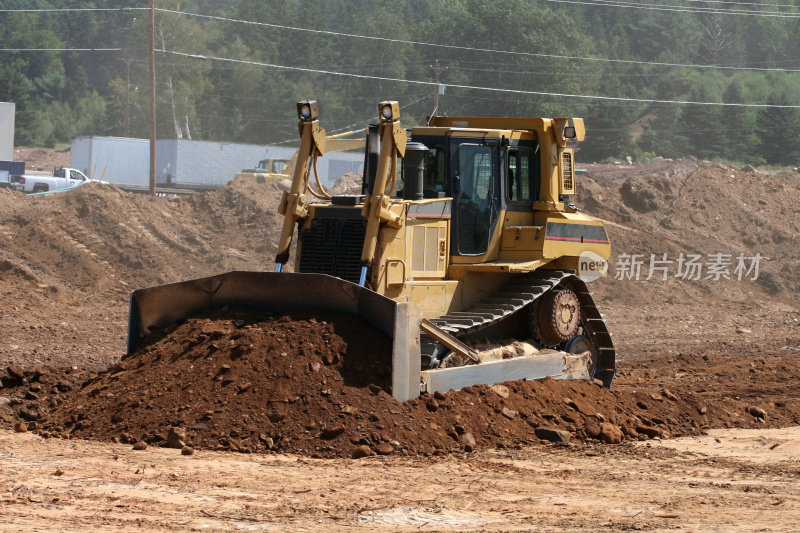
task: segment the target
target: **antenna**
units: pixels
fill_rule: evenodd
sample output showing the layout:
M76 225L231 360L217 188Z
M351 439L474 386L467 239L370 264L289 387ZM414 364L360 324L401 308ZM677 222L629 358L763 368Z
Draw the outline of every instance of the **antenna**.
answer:
M443 70L447 70L447 68L443 68L440 64L439 59L436 59L434 64L429 66L434 70L435 76L435 82L434 109L431 114L431 118L437 114L439 107L439 95L444 93L444 86L440 82L440 75ZM430 125L430 118L428 123Z

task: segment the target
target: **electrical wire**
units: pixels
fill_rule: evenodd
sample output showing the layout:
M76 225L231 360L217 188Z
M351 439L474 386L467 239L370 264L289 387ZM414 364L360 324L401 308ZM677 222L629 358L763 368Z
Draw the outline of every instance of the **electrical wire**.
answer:
M220 21L253 25L288 30L395 43L459 50L543 58L601 62L625 64L706 69L753 71L760 72L800 72L800 69L790 69L713 65L655 62L548 54L442 44L338 32L252 21L159 8L154 11L172 14L183 15ZM0 12L63 12L120 11L133 11L150 10L146 7L131 8L60 8L38 9L0 9ZM568 0L546 0L550 2L572 3L613 7L627 7L653 9L659 8L638 4L622 3L605 3L601 0L590 1ZM106 51L106 49L0 49L0 51L13 51L17 52L28 51ZM800 13L793 15L780 15L787 17L800 18ZM734 15L742 12L733 10ZM661 10L676 10L665 8ZM117 51L115 48L107 51Z
M264 67L299 72L303 72L354 78L432 86L443 86L458 89L476 90L515 94L550 96L591 100L620 101L642 103L658 103L678 105L716 106L731 107L766 108L800 108L800 105L758 104L709 102L677 100L643 99L562 93L474 86L397 78L385 77L307 68L219 57L185 53L169 50L162 50L162 52L195 59L219 61L256 65Z
M588 5L602 7L619 7L658 11L713 14L716 13L723 14L778 18L800 18L800 13L777 13L765 11L740 10L704 8L699 7L695 8L684 6L675 6L626 2L620 2L612 3L611 1L597 0L545 0L552 3L562 3Z
M54 52L77 51L116 51L131 50L133 49L115 48L0 48L0 52Z
M783 72L796 72L800 70L791 70L772 68L745 67L657 62L574 56L515 51L498 49L472 47L434 43L377 36L372 36L299 27L269 23L259 22L209 15L157 8L156 11L173 14L210 19L220 21L244 24L278 29L312 33L342 37L363 39L375 41L433 47L456 50L503 54L517 56L602 62L670 67L702 68L711 69L770 72L774 71Z
M684 1L695 3L701 3L722 4L745 5L751 5L775 7L786 7L795 8L799 6L790 4L766 4L762 2L740 2L736 1L714 0L686 0Z
M149 10L149 7L123 7L121 8L32 8L10 9L0 9L0 12L9 12L7 13L24 12L32 13L41 12L102 12L117 11L121 12L126 11L136 11Z

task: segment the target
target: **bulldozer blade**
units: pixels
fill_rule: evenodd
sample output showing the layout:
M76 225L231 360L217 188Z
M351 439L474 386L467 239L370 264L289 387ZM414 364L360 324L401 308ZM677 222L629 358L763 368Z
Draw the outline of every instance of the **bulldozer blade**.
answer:
M395 301L345 280L321 274L236 271L211 277L136 290L131 293L127 354L133 354L138 341L156 327L160 328L190 317L206 309L221 308L226 306L252 308L279 314L304 313L319 311L349 314L360 318L393 340L392 365L392 395L401 402L419 396L420 365L419 314L413 304Z

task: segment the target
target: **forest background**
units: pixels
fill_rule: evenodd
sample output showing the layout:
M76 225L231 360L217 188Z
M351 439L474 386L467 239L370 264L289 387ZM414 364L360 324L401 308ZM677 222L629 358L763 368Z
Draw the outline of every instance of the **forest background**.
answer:
M318 99L323 126L330 132L359 128L375 116L378 100L400 100L404 126L424 123L438 97L438 112L449 115L544 116L584 116L588 132L579 154L580 161L692 156L740 163L798 166L800 154L800 1L748 2L677 0L630 2L611 0L430 0L226 0L155 0L158 137L254 143L291 142L295 137L295 101ZM81 135L148 137L148 1L0 0L0 101L16 102L16 145L53 147Z

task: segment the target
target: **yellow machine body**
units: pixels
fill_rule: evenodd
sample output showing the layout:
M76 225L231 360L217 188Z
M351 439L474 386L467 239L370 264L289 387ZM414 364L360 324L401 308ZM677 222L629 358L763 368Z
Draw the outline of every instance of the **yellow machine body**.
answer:
M369 263L367 287L394 300L414 303L425 318L435 318L450 312L468 310L482 299L488 297L512 276L549 268L577 270L581 253L592 252L604 260L610 256L610 243L602 223L564 204L564 195L575 193L574 154L562 132L568 123L575 128L574 140L583 140L583 120L579 119L461 117L433 117L429 126L412 128L409 139L448 143L457 149L463 146L476 147L477 157L489 158L494 189L485 191L494 196L496 212L487 223L484 249L459 254L451 241L464 233L456 225L467 223L468 212L463 209L459 217L459 205L447 183L439 184L447 196L410 200L388 194L391 160L400 154L398 146L405 146L409 136L394 122L382 122L381 127L381 148L376 179L388 183L347 206L324 203L309 203L299 227L300 236L295 272L319 271L318 263L307 256L320 251L306 246L314 227L322 220L362 220L367 207L373 206L367 217L361 265L351 265L349 274L340 270L325 272L357 282L358 266ZM517 161L516 153L523 149L530 154L539 151L528 163L538 162L538 170L526 167L530 188L538 190L538 197L514 197L512 180ZM325 242L319 247L332 254L340 252L343 244L339 240L339 249ZM361 246L361 240L343 245ZM395 190L399 187L399 177L395 175Z

